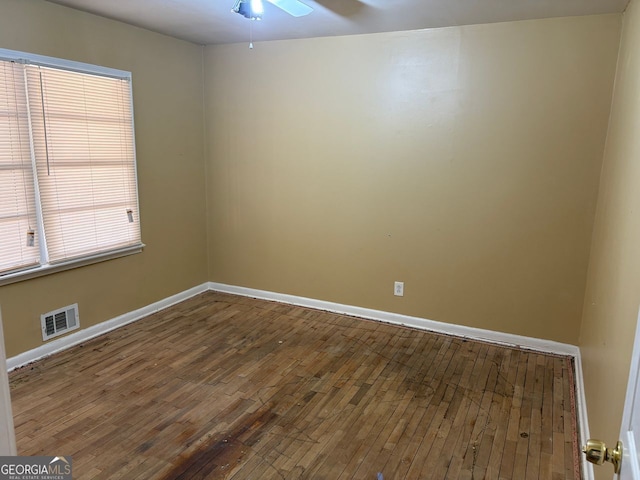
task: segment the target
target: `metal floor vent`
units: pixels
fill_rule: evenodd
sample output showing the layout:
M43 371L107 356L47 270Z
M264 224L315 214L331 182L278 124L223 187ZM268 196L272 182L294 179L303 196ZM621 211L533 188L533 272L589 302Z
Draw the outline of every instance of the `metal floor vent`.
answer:
M41 320L43 340L44 341L63 334L69 331L77 329L79 326L78 311L78 304L74 304L41 315Z

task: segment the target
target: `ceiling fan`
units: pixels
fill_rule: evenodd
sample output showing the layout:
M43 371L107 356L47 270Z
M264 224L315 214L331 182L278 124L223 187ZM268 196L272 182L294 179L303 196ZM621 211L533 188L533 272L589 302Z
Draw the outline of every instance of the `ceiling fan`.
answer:
M236 0L232 11L240 14L249 19L256 20L260 20L264 12L262 0ZM313 11L313 9L299 0L265 0L289 14L295 17L299 17L307 15Z

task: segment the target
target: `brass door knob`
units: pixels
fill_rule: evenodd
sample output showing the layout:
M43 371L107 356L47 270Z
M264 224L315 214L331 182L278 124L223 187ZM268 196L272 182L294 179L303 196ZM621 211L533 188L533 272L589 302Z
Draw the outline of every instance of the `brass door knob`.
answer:
M620 472L622 457L623 446L621 441L617 441L616 448L612 450L606 447L605 443L602 441L594 439L589 439L586 445L581 449L585 454L588 461L593 464L600 465L607 461L612 463L614 467L614 471L617 475Z

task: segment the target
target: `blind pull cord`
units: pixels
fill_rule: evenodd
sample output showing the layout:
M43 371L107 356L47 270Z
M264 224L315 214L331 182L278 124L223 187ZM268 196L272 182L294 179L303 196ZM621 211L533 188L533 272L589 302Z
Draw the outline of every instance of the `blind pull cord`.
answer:
M45 110L45 102L43 85L42 76L42 71L39 72L40 81L40 85L42 105L43 122L44 126L45 147L47 168L47 175L50 176L50 171L49 154L48 145L47 124L47 120Z

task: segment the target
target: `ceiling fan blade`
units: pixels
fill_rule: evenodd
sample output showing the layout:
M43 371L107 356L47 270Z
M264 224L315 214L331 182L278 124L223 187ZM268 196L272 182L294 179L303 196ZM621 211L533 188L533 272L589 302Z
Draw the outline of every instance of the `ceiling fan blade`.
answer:
M278 7L284 11L295 17L298 17L307 15L313 11L313 9L307 5L298 0L266 0L270 3Z

